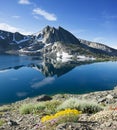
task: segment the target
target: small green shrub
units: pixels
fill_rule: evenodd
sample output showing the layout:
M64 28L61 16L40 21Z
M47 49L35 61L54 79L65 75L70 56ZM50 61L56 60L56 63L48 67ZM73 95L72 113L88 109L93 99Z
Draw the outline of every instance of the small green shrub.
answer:
M44 112L45 106L45 104L41 103L34 105L33 112L33 113L38 114L42 112Z
M49 101L45 102L45 106L46 106L45 110L46 114L54 114L56 112L57 108L61 103L60 101L56 100L51 100L53 101Z
M28 114L32 113L32 112L34 108L33 104L29 103L31 104L23 104L19 109L20 113L23 114Z
M39 103L35 104L34 103L24 104L19 108L20 113L23 114L31 114L29 113L37 114L38 112L38 114L44 111L45 107L46 107L45 104L46 103L41 102L43 103Z
M89 103L85 102L79 105L79 110L80 110L84 113L89 113L89 114L98 112L102 110L102 107L101 106L97 104L92 102L93 103Z
M51 100L53 101L48 101L35 104L34 103L24 104L19 108L20 113L23 114L31 114L29 113L37 114L41 114L39 115L46 114L51 114L55 113L57 106L61 105L60 104L60 102L56 100Z
M94 102L83 100L79 100L76 98L71 98L65 101L60 105L58 106L57 110L63 110L68 108L75 109L82 111L84 113L95 113L103 109L102 108L102 107L96 103Z
M69 108L74 109L79 107L79 103L77 98L72 98L65 100L62 104L57 107L58 112L59 110L63 110Z

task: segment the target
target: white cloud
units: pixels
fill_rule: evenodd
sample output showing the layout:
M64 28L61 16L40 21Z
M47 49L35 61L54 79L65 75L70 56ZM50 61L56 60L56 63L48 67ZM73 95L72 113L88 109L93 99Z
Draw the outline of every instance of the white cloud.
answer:
M53 77L48 77L39 82L33 84L31 87L36 89L37 88L41 87L48 84L50 84L56 79Z
M17 15L13 15L15 16L12 16L12 18L19 19L21 17Z
M10 25L6 23L0 23L0 30L3 30L11 32L19 32L26 35L32 34L32 32L25 31L24 29L18 28Z
M43 16L44 18L50 21L56 21L57 20L57 16L56 18L55 14L47 12L46 11L39 8L35 8L37 9L33 9L33 13L39 15Z
M31 4L29 0L19 0L19 2L17 3L21 4L25 4L26 5Z
M0 23L0 29L3 30L12 32L16 32L20 29L15 27L14 27L5 23Z

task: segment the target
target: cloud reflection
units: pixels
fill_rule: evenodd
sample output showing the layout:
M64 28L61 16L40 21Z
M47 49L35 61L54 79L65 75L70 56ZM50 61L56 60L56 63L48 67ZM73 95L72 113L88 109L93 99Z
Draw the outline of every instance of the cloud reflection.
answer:
M24 97L29 93L25 92L19 92L15 94L19 97Z
M34 83L31 87L34 88L38 88L43 86L49 84L53 83L55 80L55 78L53 77L48 77L39 82Z
M9 71L10 70L0 70L0 73L5 73Z

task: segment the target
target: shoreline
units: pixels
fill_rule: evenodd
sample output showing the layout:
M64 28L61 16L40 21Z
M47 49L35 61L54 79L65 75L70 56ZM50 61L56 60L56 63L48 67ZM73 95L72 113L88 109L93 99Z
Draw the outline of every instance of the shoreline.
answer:
M21 100L11 103L5 105L10 105L20 102L22 103L26 101L26 102L29 101L36 101L34 100L38 99L38 97L45 95L47 95L53 98L58 98L56 97L60 98L65 96L66 98L73 97L71 96L76 97L81 97L91 95L99 95L97 94L102 95L103 93L107 94L114 93L112 92L117 91L117 86L114 87L114 88L110 90L98 91L89 92L78 94L67 94L69 93L55 94L52 95L44 94L33 97L28 97L22 100Z
M71 93L73 94L66 93L54 94L48 95L50 94L43 94L32 97L27 97L24 99L23 99L9 103L4 104L0 104L0 107L8 105L11 105L19 102L23 102L22 103L26 101L27 102L28 101L32 101L43 95L47 95L51 97L62 96L66 95L66 97L72 96L70 97L74 96L75 97L80 96L78 97L85 95L96 94L101 93L99 94L104 93L108 92L107 93L109 92L110 94L112 90L112 92L117 89L117 86L116 86L112 89L106 90L94 91L82 93L77 93L79 94L75 93Z
M56 130L59 130L64 128L66 130L70 127L73 127L75 129L81 128L81 130L83 130L85 125L86 129L91 128L88 130L108 130L113 129L111 130L116 130L117 126L117 85L113 90L101 91L92 92L84 94L57 94L53 96L49 96L45 95L38 96L31 98L27 98L23 100L13 103L6 105L0 106L0 130L45 130L52 129L50 130L55 130L55 126L50 127L46 129L40 129L39 125L40 125L42 116L45 115L49 115L45 112L45 109L42 109L41 112L34 113L33 111L30 113L25 113L21 114L21 111L20 111L23 105L25 106L29 106L28 110L30 110L30 104L35 105L42 104L46 104L50 106L51 106L51 112L53 112L53 108L54 109L52 104L60 103L61 104L71 99L74 101L76 100L79 102L83 102L84 100L87 104L91 104L91 102L98 105L90 106L89 106L91 110L96 110L95 107L100 106L104 108L104 109L98 112L94 113L84 113L80 114L77 122L72 121L68 122L62 122L62 125L61 123L56 126ZM74 105L76 103L70 102ZM47 112L50 108L46 109ZM35 128L37 127L37 124L39 128ZM72 129L68 129L70 130L72 130Z

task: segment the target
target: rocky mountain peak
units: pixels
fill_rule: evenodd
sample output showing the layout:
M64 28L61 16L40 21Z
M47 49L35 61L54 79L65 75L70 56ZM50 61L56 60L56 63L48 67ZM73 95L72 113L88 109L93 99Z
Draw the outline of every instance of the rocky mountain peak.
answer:
M44 32L48 32L52 30L53 28L54 27L50 27L48 24L43 30Z
M117 50L116 50L105 45L88 41L76 38L73 34L62 27L60 26L57 28L49 26L46 26L44 29L39 32L32 35L23 35L18 32L16 32L14 33L1 30L0 31L0 53L4 53L10 51L14 53L13 51L15 51L18 53L28 54L51 55L51 54L55 56L55 55L59 55L62 52L67 55L75 55L75 56L80 54L84 55L95 56L99 55L101 58L102 54L103 56L107 55L112 56L117 56Z
M74 36L72 35L74 34L72 34L63 28L59 26L58 28L47 26L38 34L37 38L38 36L39 39L42 38L42 41L45 43L53 43L57 42L68 43L75 44L79 43L79 40Z

